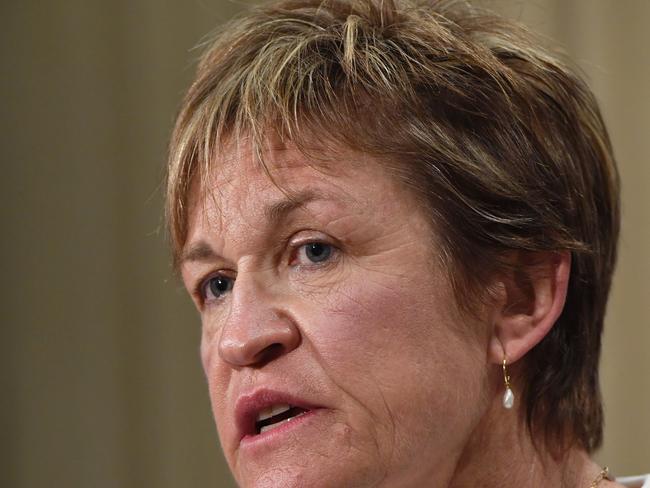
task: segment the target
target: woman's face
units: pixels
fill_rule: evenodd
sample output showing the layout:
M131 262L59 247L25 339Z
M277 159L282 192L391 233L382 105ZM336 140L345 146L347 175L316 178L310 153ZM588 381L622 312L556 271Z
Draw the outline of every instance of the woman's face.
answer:
M270 151L265 158L275 184L246 151L219 160L207 197L190 202L189 232L181 262L182 277L202 316L201 356L208 382L214 416L225 455L238 483L243 487L342 486L445 486L467 440L487 406L487 327L478 319L461 318L440 263L438 246L428 219L407 190L397 184L378 163L353 152L344 152L325 172L307 164L298 150L287 148Z

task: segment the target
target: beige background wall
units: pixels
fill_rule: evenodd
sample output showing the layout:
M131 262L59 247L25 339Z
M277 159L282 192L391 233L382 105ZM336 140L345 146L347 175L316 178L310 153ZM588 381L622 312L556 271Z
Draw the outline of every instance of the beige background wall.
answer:
M0 357L0 487L172 487L227 486L197 353L199 324L186 296L172 276L161 228L161 188L166 141L180 97L192 74L193 44L238 8L221 0L113 0L109 2L25 0L1 3L0 162L2 291ZM646 188L650 182L650 2L646 0L539 1L531 2L499 1L491 4L559 40L586 71L602 104L618 156L624 189L624 219L620 261L608 319L602 373L607 422L605 446L598 458L620 472L650 471L650 257L650 197Z

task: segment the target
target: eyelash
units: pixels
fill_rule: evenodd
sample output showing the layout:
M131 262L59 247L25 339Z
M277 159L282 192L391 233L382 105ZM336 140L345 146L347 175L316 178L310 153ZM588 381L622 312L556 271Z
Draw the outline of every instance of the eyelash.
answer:
M313 239L295 243L291 248L291 253L288 265L301 269L315 268L322 269L334 263L339 256L340 250L338 247L321 239ZM222 271L209 275L198 283L194 292L195 295L199 300L202 306L217 301L233 288L235 279ZM308 247L313 245L326 246L329 253L325 259L321 262L313 262L310 264L292 264L296 261L298 253L303 249L307 257ZM216 279L226 279L231 281L228 287L220 296L208 297L208 294L211 281Z

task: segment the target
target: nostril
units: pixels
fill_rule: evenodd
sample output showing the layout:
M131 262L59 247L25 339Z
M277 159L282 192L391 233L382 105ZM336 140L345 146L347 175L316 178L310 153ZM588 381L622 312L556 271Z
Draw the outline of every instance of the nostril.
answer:
M280 343L272 343L262 350L258 354L256 358L256 362L258 366L262 366L276 359L284 354L286 349L284 345Z

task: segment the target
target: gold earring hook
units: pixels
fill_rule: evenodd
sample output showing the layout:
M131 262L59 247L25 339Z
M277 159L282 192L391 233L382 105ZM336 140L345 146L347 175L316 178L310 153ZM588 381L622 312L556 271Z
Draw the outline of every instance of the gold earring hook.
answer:
M510 388L510 376L508 375L507 374L506 366L507 360L505 355L504 355L502 367L503 369L504 381L506 388Z

